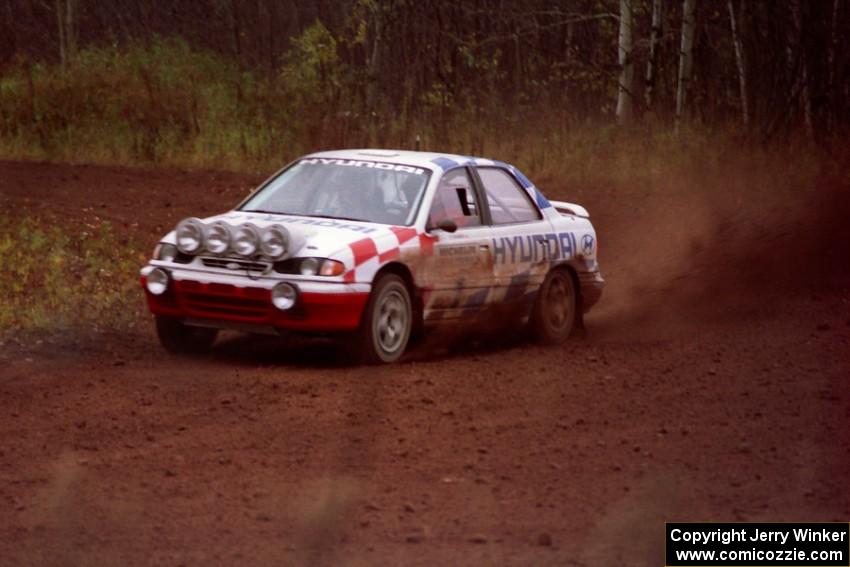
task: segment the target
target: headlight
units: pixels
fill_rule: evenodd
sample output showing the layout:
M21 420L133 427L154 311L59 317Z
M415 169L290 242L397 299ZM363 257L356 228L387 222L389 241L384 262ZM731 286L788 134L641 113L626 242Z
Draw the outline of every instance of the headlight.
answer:
M288 310L294 306L297 298L297 291L290 283L280 283L272 290L271 299L274 306L280 310Z
M146 286L148 291L153 295L160 296L167 290L169 282L169 277L167 272L160 268L155 268L146 276Z
M168 243L158 243L154 250L153 258L157 260L172 262L174 261L178 253L177 247L175 245Z
M226 223L222 221L217 221L207 226L205 235L206 239L206 246L208 251L214 254L222 254L227 251L231 241L231 233L230 226Z
M320 260L316 258L306 258L301 261L300 268L300 273L303 275L317 275L319 268Z
M262 253L273 260L277 260L283 257L287 253L289 237L288 231L283 227L279 225L272 225L261 232L260 245Z
M177 248L182 252L188 254L194 254L200 251L203 245L204 239L204 226L203 222L196 218L189 218L182 221L177 225L176 232Z
M233 237L233 248L236 253L242 256L247 257L256 253L259 245L259 232L256 226L249 223L240 226L236 231Z
M332 277L342 275L345 271L345 266L341 261L317 257L308 257L306 258L291 258L274 263L274 270L279 273L284 274L297 274L307 276L313 276L317 275L327 277Z

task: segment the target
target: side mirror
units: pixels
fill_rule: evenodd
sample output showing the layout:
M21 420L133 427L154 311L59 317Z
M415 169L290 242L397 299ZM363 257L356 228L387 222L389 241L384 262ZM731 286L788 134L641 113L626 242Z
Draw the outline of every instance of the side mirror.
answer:
M453 220L449 219L444 219L437 223L436 227L448 233L453 233L457 231L458 226Z

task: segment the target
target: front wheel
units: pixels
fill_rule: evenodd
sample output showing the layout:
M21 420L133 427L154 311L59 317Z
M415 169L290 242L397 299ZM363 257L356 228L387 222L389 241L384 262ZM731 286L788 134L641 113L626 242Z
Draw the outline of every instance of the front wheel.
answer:
M413 323L413 310L409 291L403 280L398 275L386 274L378 279L374 285L362 319L360 328L351 344L353 354L363 362L369 364L391 363L397 361L404 352L409 340Z
M207 352L213 344L218 334L218 329L185 325L179 319L160 315L155 315L157 334L161 345L168 351L174 354L197 354Z
M563 342L570 336L575 323L578 303L575 285L572 276L565 270L560 269L549 272L539 291L533 310L531 324L534 337L537 342L544 344L558 344Z

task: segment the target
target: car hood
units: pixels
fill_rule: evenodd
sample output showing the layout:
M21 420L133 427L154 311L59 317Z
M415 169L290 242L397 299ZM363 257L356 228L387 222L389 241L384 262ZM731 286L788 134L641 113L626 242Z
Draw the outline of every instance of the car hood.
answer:
M289 231L291 239L290 252L286 257L305 257L309 256L334 258L349 250L349 245L367 238L377 242L384 239L396 239L395 232L400 228L383 224L337 219L237 211L232 211L202 219L205 225L216 221L223 221L235 227L249 222L260 228L264 228L274 224L283 226ZM175 234L172 230L163 241L175 243ZM405 226L403 230L414 230Z

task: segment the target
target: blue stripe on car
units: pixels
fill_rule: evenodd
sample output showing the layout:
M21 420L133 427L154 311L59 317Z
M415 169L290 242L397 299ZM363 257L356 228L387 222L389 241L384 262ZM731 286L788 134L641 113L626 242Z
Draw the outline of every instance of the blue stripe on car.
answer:
M553 206L548 200L538 189L534 188L536 199L537 205L542 209Z
M430 161L435 164L442 168L443 170L447 170L458 165L457 161L444 157L438 157Z
M520 171L514 167L510 166L513 172L519 180L523 186L523 187L528 188L533 185L529 179Z
M505 302L517 299L525 295L527 287L530 281L530 272L527 271L516 275L511 278L509 285L504 298Z
M470 295L464 307L465 311L468 310L477 310L485 303L491 289L491 287L485 287L474 293Z

